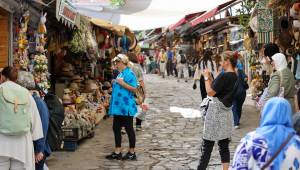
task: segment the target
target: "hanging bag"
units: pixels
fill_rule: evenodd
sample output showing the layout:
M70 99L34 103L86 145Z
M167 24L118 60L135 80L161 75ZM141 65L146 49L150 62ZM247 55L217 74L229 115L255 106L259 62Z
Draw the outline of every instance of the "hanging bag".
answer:
M135 100L137 105L140 105L144 102L145 98L145 93L143 87L140 85L138 85L138 86L135 93Z

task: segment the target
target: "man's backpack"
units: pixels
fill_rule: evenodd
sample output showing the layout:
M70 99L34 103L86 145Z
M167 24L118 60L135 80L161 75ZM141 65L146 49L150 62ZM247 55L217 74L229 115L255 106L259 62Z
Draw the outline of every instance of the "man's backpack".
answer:
M24 88L20 86L21 87L15 88L17 87L1 87L0 90L0 133L6 135L12 136L21 135L25 134L30 131L31 125L31 116L29 110L29 105L30 95L28 91Z
M58 97L56 95L48 93L44 98L44 100L47 105L49 112L50 117L49 121L49 125L47 137L49 145L52 151L58 150L59 149L63 139L62 138L62 123L64 119L64 108Z
M187 61L187 60L185 55L181 55L181 59L180 62L181 64L185 64Z

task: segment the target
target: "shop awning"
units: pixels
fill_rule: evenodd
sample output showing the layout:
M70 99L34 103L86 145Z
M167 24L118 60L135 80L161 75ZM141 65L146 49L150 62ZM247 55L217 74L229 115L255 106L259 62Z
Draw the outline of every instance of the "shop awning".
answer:
M229 1L218 6L210 11L207 12L195 19L191 21L191 25L192 27L197 25L205 21L210 18L214 17L219 11L219 10L223 9L223 8L228 6L237 1L238 0L233 0Z
M125 26L115 25L108 21L100 19L92 18L91 17L90 22L93 24L102 28L115 32L120 35L123 35L124 34L126 30L128 30L130 29Z
M182 25L188 22L196 17L197 17L205 13L207 11L202 11L204 12L200 12L187 15L176 23L170 26L169 25L169 30L173 30Z
M199 0L190 0L186 1L180 0L126 0L124 5L117 9L113 9L107 8L107 4L103 4L104 1L108 3L108 0L68 0L76 7L79 13L92 18L97 18L110 21L114 24L119 25L125 25L132 30L145 30L157 28L166 27L179 21L186 15L191 13L195 13L201 11L205 11L214 7L215 7L215 4L220 4L225 2L229 0L215 0L211 1Z
M211 25L202 29L200 29L194 32L195 33L199 34L203 34L209 32L210 32L217 28L226 28L223 26L226 26L230 20L229 18L224 18L226 19L222 19Z

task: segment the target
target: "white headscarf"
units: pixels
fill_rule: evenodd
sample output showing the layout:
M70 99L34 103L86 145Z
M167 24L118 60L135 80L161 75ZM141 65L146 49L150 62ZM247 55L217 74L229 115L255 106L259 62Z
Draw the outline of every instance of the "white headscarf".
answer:
M287 68L288 65L287 62L285 55L280 53L278 53L274 55L273 54L272 58L275 65L275 69L278 71L282 71L283 69Z

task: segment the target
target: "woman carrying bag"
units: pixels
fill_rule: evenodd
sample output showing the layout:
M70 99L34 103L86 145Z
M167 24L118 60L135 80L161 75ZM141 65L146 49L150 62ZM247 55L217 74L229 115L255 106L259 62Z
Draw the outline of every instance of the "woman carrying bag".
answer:
M206 114L204 123L203 136L203 141L201 149L202 154L200 158L200 163L197 170L204 170L207 168L213 148L215 142L218 142L222 165L224 170L228 170L230 160L229 143L232 132L233 126L233 121L232 112L231 108L233 100L233 96L237 87L237 76L235 72L235 68L238 60L234 57L234 53L230 51L227 51L222 54L222 65L224 72L218 75L214 81L211 73L207 68L203 73L207 94L211 99L208 106Z
M237 148L233 159L232 170L239 170L241 169L246 170L250 169L255 170L278 170L299 169L300 155L300 138L296 134L296 132L293 128L292 115L292 111L291 106L288 101L281 97L276 97L267 101L265 105L261 114L260 125L256 130L249 133L243 138Z
M249 86L247 82L248 80L247 75L244 73L243 68L241 65L236 67L236 71L238 78L238 85L237 90L234 96L233 105L232 109L234 118L234 125L235 129L238 129L240 125L240 120L241 118L243 105L245 101L246 97L246 92L248 88L249 90ZM237 53L235 53L235 57L238 59L239 58L239 54Z
M296 94L295 81L294 76L290 69L288 67L287 61L285 56L282 53L278 53L272 56L272 62L273 66L276 71L271 76L268 86L259 100L257 104L257 106L260 110L264 105L270 98L280 96L278 97L283 97L289 101L292 107L292 112L295 113L295 100L294 95Z
M129 61L127 56L123 54L119 54L113 59L113 63L120 72L116 79L113 83L113 87L110 104L109 111L109 115L113 116L113 130L115 138L115 151L111 154L105 157L110 160L116 159L119 160L123 159L124 160L136 160L135 148L136 138L133 126L133 119L137 112L137 108L134 96L137 86L138 86L137 79L134 73L129 67ZM121 147L122 138L121 131L122 127L125 127L129 140L129 150L127 154L122 158Z

